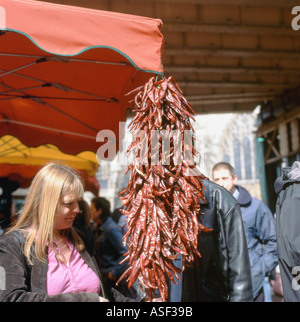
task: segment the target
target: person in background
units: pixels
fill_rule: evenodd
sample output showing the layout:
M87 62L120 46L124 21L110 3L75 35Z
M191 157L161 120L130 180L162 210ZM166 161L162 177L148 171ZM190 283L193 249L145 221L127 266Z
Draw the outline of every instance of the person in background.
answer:
M124 202L121 198L121 202L123 206L119 208L117 208L113 211L112 216L113 220L117 223L120 228L122 232L123 236L125 235L128 229L126 225L126 215L122 214L123 213L119 210L123 209L124 204L122 203ZM122 191L124 190L123 188Z
M91 226L91 213L89 204L84 200L80 200L78 201L79 211L73 223L73 227L74 227L76 231L84 241L86 246L93 252L94 244L93 232Z
M0 180L0 228L3 232L12 224L16 217L15 207L12 196L12 193L20 187L19 183L15 181L13 181L6 177L1 177Z
M202 179L204 199L200 201L200 211L199 216L203 225L211 231L201 231L199 238L199 243L198 250L201 255L200 258L196 256L192 266L188 267L181 273L180 280L175 279L177 284L170 282L169 295L168 302L253 302L252 289L251 274L249 258L245 235L242 221L240 208L236 200L227 190L211 181ZM174 263L180 270L182 267L182 258L180 253Z
M279 266L278 273L280 272L279 279L276 284L276 289L279 293L283 293L284 302L300 302L300 236L299 221L300 215L299 211L300 207L300 161L294 161L291 167L286 167L282 169L282 175L275 180L274 187L277 196L276 203L276 229L278 249Z
M235 170L229 163L221 162L214 165L212 169L212 178L214 182L225 188L233 195L240 205L250 260L253 291L253 300L256 302L264 302L264 285L265 277L270 276L278 263L275 221L271 212L267 206L260 200L251 196L249 192L244 188L236 184L238 180Z
M136 288L132 287L128 289L126 281L123 281L116 286L116 283L121 275L128 267L127 262L120 263L124 258L124 254L128 251L127 247L123 245L123 235L120 228L112 218L110 208L110 202L106 199L102 197L96 197L91 200L91 215L94 222L94 248L95 254L104 282L106 292L110 301L114 301L114 290L118 291L127 298L135 299L140 302L145 295Z
M102 302L106 301L100 273L93 255L89 253L80 237L72 226L74 220L79 211L78 201L82 198L84 190L80 176L71 168L59 163L48 163L35 176L30 187L25 203L20 215L13 225L0 239L0 301L19 302L47 302L51 301L62 302Z

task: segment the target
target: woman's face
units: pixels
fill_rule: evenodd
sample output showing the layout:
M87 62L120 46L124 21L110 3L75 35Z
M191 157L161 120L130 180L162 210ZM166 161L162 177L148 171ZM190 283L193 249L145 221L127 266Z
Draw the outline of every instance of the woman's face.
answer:
M80 211L78 203L79 199L74 197L74 195L70 194L65 194L60 197L59 203L56 211L55 220L55 229L60 230L62 230L67 229L71 227L76 216L79 211Z

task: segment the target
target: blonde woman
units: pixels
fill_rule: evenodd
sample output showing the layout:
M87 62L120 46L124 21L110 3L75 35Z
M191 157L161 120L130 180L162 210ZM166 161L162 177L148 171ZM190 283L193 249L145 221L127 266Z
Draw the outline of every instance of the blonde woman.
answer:
M73 221L79 211L78 201L82 198L84 190L80 177L73 169L59 163L50 163L43 167L34 178L20 216L13 226L5 235L0 237L0 301L56 301L63 302L68 301L79 302L106 301L98 268L93 256L89 254L82 240L72 227Z

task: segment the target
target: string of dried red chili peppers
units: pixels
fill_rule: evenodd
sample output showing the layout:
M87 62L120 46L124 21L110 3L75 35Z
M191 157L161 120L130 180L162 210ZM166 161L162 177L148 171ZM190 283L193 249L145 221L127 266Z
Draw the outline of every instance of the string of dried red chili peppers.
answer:
M204 178L193 163L187 162L183 157L178 165L174 160L182 154L185 149L190 149L193 158L197 155L193 142L195 138L189 144L184 138L184 131L189 130L193 131L190 120L195 113L183 95L178 85L172 77L156 81L153 77L143 86L130 93L135 93L133 112L137 112L129 126L131 133L138 131L144 131L145 136L137 136L128 149L128 153L135 151L134 161L127 168L126 173L131 169L131 175L126 189L120 193L120 198L124 200L125 206L123 212L127 217L128 230L123 241L128 244L128 252L124 260L130 262L130 266L120 278L118 282L126 277L130 288L137 278L151 302L159 290L162 301L166 301L168 294L168 279L175 283L174 277L179 278L178 274L182 271L173 264L179 254L182 254L183 262L182 270L194 261L194 256L201 256L198 250L198 229L208 231L200 222L200 199L204 199L202 179ZM169 135L173 130L178 130L182 140L182 146L179 150L177 143L179 138L175 136L170 139L170 147L168 151L169 163L163 164L162 160L166 153L162 148L162 137L154 144L151 140L151 132L156 131ZM143 157L142 149L148 147ZM154 156L158 157L158 162L153 162ZM157 155L152 155L154 150Z

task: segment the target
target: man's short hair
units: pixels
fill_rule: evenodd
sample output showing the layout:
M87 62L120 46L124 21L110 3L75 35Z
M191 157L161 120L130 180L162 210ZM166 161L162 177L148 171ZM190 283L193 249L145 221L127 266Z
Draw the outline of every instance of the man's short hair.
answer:
M212 169L212 172L222 169L226 169L229 170L230 174L232 177L236 176L236 173L234 167L232 167L232 165L226 162L220 162L216 164L215 164Z

